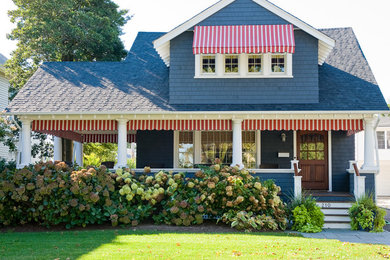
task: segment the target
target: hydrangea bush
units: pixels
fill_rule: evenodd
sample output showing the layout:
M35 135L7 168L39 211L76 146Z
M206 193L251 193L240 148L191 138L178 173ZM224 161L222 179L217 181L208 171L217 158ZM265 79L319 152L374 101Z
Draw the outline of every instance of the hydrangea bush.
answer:
M218 162L214 166L202 168L192 176L186 177L184 173L161 172L150 174L150 168L146 167L143 174L139 175L126 169L119 169L115 173L111 173L103 166L99 168L90 167L86 169L72 168L61 162L47 162L34 165L20 170L4 168L0 174L0 225L16 225L32 223L48 226L61 224L69 228L73 226L83 226L111 222L113 226L120 225L131 225L135 226L147 220L152 220L156 223L160 223L189 226L203 223L204 218L219 220L240 229L267 230L286 229L286 216L284 206L278 195L280 188L271 181L262 182L257 178L253 177L247 170L236 167L221 166Z

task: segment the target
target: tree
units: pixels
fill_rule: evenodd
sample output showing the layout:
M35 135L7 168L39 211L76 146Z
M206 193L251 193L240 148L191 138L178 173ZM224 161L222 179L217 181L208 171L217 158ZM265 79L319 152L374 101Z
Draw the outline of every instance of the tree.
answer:
M122 33L121 27L128 21L127 10L118 10L118 6L110 0L13 0L18 9L8 12L12 23L16 23L16 28L8 35L9 39L18 41L16 50L12 52L12 58L6 62L6 72L11 84L10 93L12 99L43 61L119 61L127 55L124 46L119 37Z
M17 42L17 49L11 53L11 59L5 63L6 75L10 82L10 100L12 100L41 64L46 61L119 61L125 57L127 53L119 37L122 33L121 27L131 18L127 14L128 10L120 10L112 0L12 0L18 9L8 12L11 22L16 23L16 28L6 37ZM43 134L34 134L34 138L39 140L38 144L33 147L33 154L39 154L43 157L49 156L46 152L48 147Z

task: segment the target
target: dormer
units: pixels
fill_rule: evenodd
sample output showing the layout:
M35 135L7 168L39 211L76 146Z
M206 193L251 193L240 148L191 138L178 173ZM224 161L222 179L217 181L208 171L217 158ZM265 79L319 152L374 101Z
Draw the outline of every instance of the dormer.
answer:
M319 103L318 70L318 65L322 65L336 43L333 39L265 0L222 0L154 41L154 47L169 68L169 104L250 104Z

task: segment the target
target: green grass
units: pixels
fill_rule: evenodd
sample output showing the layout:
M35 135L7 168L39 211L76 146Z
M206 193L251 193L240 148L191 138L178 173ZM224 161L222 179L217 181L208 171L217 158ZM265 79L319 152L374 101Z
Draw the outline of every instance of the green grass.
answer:
M76 231L54 232L18 233L0 233L0 259L129 259L153 259L157 258L164 259L223 259L237 257L248 259L268 258L272 259L321 258L332 259L336 258L353 259L382 259L390 256L390 246L343 243L336 240L325 240L304 238L293 234L281 233L172 233L153 231L135 231L120 229L118 230Z

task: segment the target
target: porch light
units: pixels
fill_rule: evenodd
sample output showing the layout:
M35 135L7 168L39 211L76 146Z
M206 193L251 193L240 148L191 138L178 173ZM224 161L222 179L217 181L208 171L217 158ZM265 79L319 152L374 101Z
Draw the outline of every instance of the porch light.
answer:
M286 142L286 135L287 134L283 133L282 132L281 137L282 142Z

